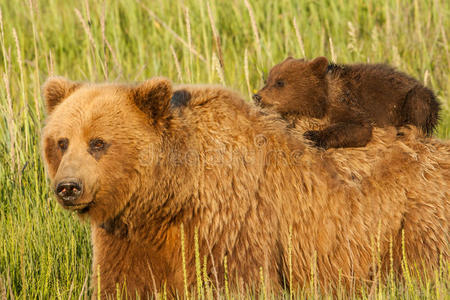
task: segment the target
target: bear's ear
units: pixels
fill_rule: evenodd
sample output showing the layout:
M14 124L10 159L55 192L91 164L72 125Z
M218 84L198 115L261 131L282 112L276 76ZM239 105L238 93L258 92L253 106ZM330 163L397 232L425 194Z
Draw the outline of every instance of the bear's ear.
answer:
M81 83L73 82L66 79L62 77L50 77L43 86L43 95L45 99L46 110L49 115L54 109L60 103L77 89L81 86Z
M170 102L172 94L172 84L168 79L160 77L156 77L146 81L136 86L133 90L133 99L137 107L142 111L152 118L155 122L168 116L170 112Z
M311 61L309 64L312 71L316 76L325 76L327 68L329 63L327 58L322 56L323 57L318 57Z

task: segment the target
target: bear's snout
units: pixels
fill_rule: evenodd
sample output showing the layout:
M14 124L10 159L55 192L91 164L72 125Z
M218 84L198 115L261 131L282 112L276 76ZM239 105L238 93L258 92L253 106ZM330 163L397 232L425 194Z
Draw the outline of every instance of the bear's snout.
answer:
M75 178L68 178L61 181L56 185L56 189L55 192L58 197L64 202L64 205L70 206L74 205L73 201L75 201L82 195L83 191L83 187L81 181Z
M253 97L252 97L255 103L255 104L260 105L261 103L262 97L258 94L254 94Z

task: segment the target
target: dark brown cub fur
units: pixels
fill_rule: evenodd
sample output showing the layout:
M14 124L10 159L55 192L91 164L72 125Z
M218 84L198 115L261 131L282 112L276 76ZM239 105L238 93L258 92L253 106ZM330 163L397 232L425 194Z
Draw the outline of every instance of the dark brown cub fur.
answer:
M289 57L281 63L271 69L266 85L253 97L256 102L263 106L270 106L287 118L295 120L299 117L305 116L324 120L327 126L322 130L313 130L305 132L305 137L313 141L317 146L325 148L352 147L365 146L371 138L372 132L372 126L401 126L409 124L417 126L427 135L431 135L438 121L439 104L432 91L413 78L385 64L364 64L342 65L329 64L327 58L319 57L311 61Z

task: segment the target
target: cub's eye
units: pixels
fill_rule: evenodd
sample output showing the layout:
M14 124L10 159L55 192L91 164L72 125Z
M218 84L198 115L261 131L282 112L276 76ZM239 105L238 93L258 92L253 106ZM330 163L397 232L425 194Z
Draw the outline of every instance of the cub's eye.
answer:
M104 150L105 148L106 143L101 139L97 138L90 140L89 145L90 151L94 152L98 152Z
M282 80L277 80L275 84L277 88L278 87L283 87L284 85L284 81Z
M59 148L60 148L60 150L64 152L66 150L67 150L69 142L67 138L62 138L60 139L59 139L57 143Z

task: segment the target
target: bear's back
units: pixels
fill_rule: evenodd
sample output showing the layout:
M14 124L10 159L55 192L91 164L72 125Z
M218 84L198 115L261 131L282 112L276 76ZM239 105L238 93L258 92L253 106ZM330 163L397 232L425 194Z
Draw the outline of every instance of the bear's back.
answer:
M329 79L331 83L331 88L337 89L330 92L330 101L332 106L349 106L345 109L353 109L362 113L378 126L386 126L390 125L397 126L403 125L402 109L409 92L417 85L422 86L420 82L386 64L355 64L353 65L332 66L329 71Z

